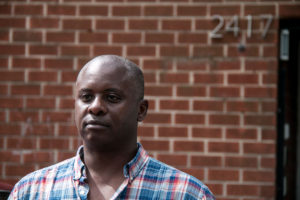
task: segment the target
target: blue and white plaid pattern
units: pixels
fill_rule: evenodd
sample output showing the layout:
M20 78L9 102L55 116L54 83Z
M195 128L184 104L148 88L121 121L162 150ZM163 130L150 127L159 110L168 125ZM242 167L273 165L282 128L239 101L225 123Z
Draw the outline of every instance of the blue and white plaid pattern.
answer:
M215 199L207 187L199 180L189 175L150 157L139 143L139 148L137 154L134 159L124 166L124 175L126 179L117 190L111 199L190 199L211 200ZM72 158L46 168L33 172L21 179L15 186L10 195L9 199L58 199L88 199L88 195L89 187L87 181L84 164L81 159L83 151L82 145L78 150L76 156Z

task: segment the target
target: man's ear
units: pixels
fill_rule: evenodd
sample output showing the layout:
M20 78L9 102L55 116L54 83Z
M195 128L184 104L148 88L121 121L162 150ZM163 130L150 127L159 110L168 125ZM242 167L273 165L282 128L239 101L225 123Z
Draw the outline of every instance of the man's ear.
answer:
M147 114L148 106L148 100L144 100L144 99L140 101L139 104L139 109L137 121L141 122L142 121L143 121Z

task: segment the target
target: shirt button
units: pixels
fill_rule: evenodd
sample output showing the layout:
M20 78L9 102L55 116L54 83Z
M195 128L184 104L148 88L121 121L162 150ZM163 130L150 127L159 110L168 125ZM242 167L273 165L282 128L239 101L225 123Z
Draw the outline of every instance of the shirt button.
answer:
M83 195L85 194L85 191L84 190L80 190L80 194Z

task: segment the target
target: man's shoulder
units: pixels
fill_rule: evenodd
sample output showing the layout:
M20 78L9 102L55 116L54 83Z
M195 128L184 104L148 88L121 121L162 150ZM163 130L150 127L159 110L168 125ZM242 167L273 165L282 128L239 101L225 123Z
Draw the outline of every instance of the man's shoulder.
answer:
M60 162L56 164L43 168L30 173L23 177L15 186L13 190L14 191L15 190L19 192L22 191L31 190L32 188L39 187L44 184L51 183L49 182L59 181L59 179L62 179L67 176L70 176L73 171L72 169L73 169L75 157L68 159Z
M168 185L169 188L171 184L174 190L174 187L178 192L185 193L185 195L191 195L191 197L205 197L202 199L214 199L213 195L210 191L207 186L203 184L200 180L189 174L171 166L153 158L149 157L149 159L146 169L147 167L147 173L151 173L151 176L155 177L161 182Z

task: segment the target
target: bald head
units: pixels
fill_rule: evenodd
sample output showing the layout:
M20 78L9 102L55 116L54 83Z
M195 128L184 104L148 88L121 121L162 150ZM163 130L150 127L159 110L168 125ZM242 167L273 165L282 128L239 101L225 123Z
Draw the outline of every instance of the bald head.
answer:
M136 92L138 99L138 100L142 100L144 97L144 77L142 72L140 68L134 63L122 57L114 55L104 55L93 58L92 60L91 60L82 68L77 77L76 83L76 85L83 75L86 71L88 69L97 67L101 66L102 67L115 67L119 69L116 71L121 71L125 70L128 77L134 84L134 88Z

